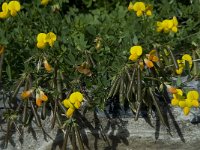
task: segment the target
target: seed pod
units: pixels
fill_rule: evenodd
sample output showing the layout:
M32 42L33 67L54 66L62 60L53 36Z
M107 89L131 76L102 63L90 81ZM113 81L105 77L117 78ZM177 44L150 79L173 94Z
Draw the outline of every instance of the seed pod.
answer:
M141 71L139 66L138 64L137 75L137 101L140 102L141 100L141 85L142 87L141 83L142 85L141 80Z
M38 127L42 127L41 120L39 116L33 103L33 101L30 101L30 103L32 110L33 113L36 121L36 123Z
M66 109L59 100L58 103L58 105L60 109L61 109L63 113L66 113Z
M108 98L112 97L117 84L119 80L119 79L118 75L114 80L108 95Z
M77 150L78 149L76 143L76 136L74 128L74 126L72 126L71 132L72 130L71 135L71 139L70 137L72 145L73 149L73 150Z
M55 125L56 117L57 107L58 103L56 99L55 102L53 113L53 116L51 122L51 128L53 129Z
M79 131L77 125L75 125L74 128L75 128L75 132L77 136L78 141L80 150L84 150L83 142Z
M129 86L127 92L127 98L130 102L130 98L131 92L135 93L131 90L133 89L133 85L135 76L136 69L134 68L131 78Z
M112 96L113 97L118 93L121 81L120 83L121 79L121 78L120 76L118 81L120 82L117 82L115 88L114 87L114 92Z
M122 74L120 81L120 85L119 94L119 100L121 104L123 103L124 99L124 94L123 96L124 92L124 78Z
M28 101L24 101L24 104L22 118L22 122L24 125L27 121L28 117L27 118L28 112L27 114L28 105Z
M41 119L44 120L46 119L46 102L43 102L42 107L41 115Z
M68 127L67 128L65 132L64 141L63 140L62 150L66 150L67 149L67 145L69 134L71 131L71 127L70 126Z

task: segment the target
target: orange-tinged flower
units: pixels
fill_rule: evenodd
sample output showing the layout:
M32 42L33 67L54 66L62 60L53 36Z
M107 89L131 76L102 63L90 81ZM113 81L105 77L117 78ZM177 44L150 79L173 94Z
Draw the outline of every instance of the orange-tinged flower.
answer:
M46 59L43 61L43 62L45 70L48 72L51 72L53 70L51 66Z
M134 6L132 2L130 2L128 7L128 11L134 11L133 6Z
M178 92L176 88L172 86L168 85L166 85L167 87L168 92L173 93L171 94L176 94Z
M29 98L31 95L33 91L31 88L30 90L24 91L21 93L21 97L23 100Z
M43 91L39 89L36 93L36 104L37 106L41 106L42 104L42 102L44 102L48 100L48 98Z
M36 104L38 107L42 106L42 100L40 99L36 99Z
M154 66L153 62L145 58L144 61L146 65L148 68L152 68Z

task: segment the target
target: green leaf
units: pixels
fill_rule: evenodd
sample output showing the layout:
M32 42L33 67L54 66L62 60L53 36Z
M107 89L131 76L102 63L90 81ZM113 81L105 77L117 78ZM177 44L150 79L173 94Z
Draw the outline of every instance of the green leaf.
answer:
M8 64L6 67L6 71L9 81L11 81L12 80L11 69L10 65Z

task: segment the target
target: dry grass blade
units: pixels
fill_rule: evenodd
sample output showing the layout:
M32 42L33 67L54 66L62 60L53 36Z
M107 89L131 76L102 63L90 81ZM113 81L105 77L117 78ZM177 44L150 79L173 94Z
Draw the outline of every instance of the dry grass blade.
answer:
M30 101L30 103L32 110L33 113L36 121L36 123L38 127L42 127L41 120L39 116L33 103L33 101Z

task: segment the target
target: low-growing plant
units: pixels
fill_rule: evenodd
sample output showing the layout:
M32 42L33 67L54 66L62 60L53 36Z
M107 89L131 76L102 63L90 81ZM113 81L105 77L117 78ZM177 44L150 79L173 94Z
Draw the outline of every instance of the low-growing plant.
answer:
M199 48L199 19L197 14L200 12L199 1L194 1L190 4L186 4L177 0L169 3L164 0L158 2L144 1L130 2L129 6L124 6L118 3L112 8L114 1L109 3L100 1L96 2L83 0L82 2L90 9L83 12L81 8L71 7L64 8L69 4L73 4L66 0L53 1L45 0L38 0L34 1L11 1L1 2L2 9L0 13L0 88L8 93L7 99L3 97L2 102L4 102L6 109L3 113L2 120L7 122L6 144L8 140L9 131L13 125L20 132L19 125L28 126L35 120L37 126L41 128L44 133L48 135L43 129L42 120L45 120L49 112L53 113L51 121L52 129L56 123L65 133L65 138L62 146L65 150L69 136L73 147L76 150L76 136L78 141L80 150L84 148L80 131L81 127L79 122L86 112L90 110L95 111L97 109L104 110L109 99L116 98L119 102L120 108L125 108L127 104L135 115L135 121L140 116L141 112L145 110L146 116L150 119L153 114L157 114L164 125L169 129L169 125L166 119L166 114L170 109L170 105L182 107L185 115L188 115L192 107L199 107L199 94L195 89L187 90L187 96L183 90L183 85L180 81L181 75L189 75L188 81L199 76L198 68ZM179 77L176 83L172 82L172 77ZM170 101L169 94L170 92L173 98ZM93 5L97 9L91 9Z

